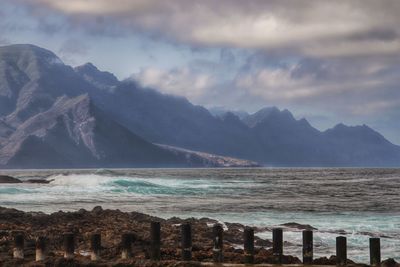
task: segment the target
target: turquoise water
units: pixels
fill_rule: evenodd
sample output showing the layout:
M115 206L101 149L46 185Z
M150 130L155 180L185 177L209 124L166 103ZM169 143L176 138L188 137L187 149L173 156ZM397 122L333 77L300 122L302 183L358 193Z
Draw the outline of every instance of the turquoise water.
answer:
M349 243L349 257L357 261L368 262L368 238L372 236L382 237L382 258L393 257L400 260L400 169L137 169L135 170L73 170L12 172L11 174L23 179L36 178L49 179L50 184L30 184L0 185L0 205L28 211L54 212L60 210L77 210L81 208L90 209L98 205L108 208L116 208L127 211L137 211L166 218L171 216L190 217L210 217L225 222L236 222L257 226L276 226L284 223L293 222L311 225L319 229L315 232L315 256L327 256L335 254L335 237L345 232ZM301 255L301 231L285 227L284 238L292 244L285 247L286 253ZM265 238L271 238L270 231L257 234Z

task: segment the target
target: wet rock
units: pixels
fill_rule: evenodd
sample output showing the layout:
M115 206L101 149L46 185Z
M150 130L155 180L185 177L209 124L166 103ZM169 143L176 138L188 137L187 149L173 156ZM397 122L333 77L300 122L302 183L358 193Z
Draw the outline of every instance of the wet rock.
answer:
M257 239L256 241L255 239L255 246L268 247L272 247L272 241L268 240L261 239Z
M383 261L382 260L381 266L384 267L399 267L400 265L400 264L396 262L393 258L388 258L390 259L387 259Z
M332 256L330 258L324 257L318 258L313 260L313 264L318 265L336 265L336 257Z
M99 206L90 211L82 209L76 212L57 212L52 214L30 213L0 207L0 266L21 266L21 263L16 264L12 257L12 248L13 244L12 233L18 231L24 232L25 239L26 255L23 266L138 266L142 267L175 266L200 266L200 262L211 262L213 250L212 233L212 225L217 221L205 218L199 219L191 218L187 219L173 218L166 220L135 212L122 212L118 210L103 209ZM243 259L243 231L244 225L226 223L227 229L224 233L224 261L228 263L241 263ZM150 223L153 219L161 222L161 231L162 240L161 249L162 261L158 263L149 261L149 239ZM184 222L192 223L193 251L193 262L185 263L180 262L181 257L180 240L180 225ZM264 247L271 247L271 242L255 236L255 262L260 263L274 263L271 250ZM93 264L89 259L90 243L90 235L95 232L100 232L102 240L102 261ZM44 235L48 241L48 258L42 265L34 263L35 245L35 237ZM69 261L63 259L63 241L62 234L68 232L73 232L75 236L76 254L75 260ZM125 233L131 233L132 247L134 258L129 261L121 261L121 236ZM300 264L300 259L285 254L282 261L287 264ZM315 262L326 262L335 264L334 260L326 259Z
M92 209L92 213L98 214L102 212L103 210L104 209L100 206L97 206Z
M22 183L22 181L16 178L10 176L4 175L0 175L0 184L11 184Z
M283 226L290 228L293 228L301 230L316 230L318 229L311 226L312 225L305 224L301 224L294 222L288 222L290 223L285 223L280 225Z
M48 184L52 182L53 180L37 179L29 179L25 181L24 182L24 183L28 183L41 184Z

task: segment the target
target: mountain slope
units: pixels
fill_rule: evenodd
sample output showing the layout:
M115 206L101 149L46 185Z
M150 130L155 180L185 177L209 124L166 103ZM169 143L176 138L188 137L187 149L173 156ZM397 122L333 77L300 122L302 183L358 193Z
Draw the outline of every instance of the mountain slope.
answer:
M399 166L400 162L400 147L393 144L387 140L380 134L369 127L365 125L359 126L354 126L350 127L343 124L337 124L335 127L324 132L323 135L328 141L335 159L339 162L346 162L348 166L361 166L365 165L376 166Z
M106 90L102 85L98 91L87 91L95 103L122 125L148 140L155 143L166 144L174 146L226 156L253 159L254 153L261 153L258 145L251 132L242 128L249 128L239 119L228 124L224 118L216 117L203 107L194 105L184 98L180 97L162 94L152 89L140 87L137 83L131 80L126 80ZM74 69L81 77L85 77L85 73L81 71L82 67L78 67ZM99 71L94 77L103 75ZM96 82L91 80L92 85L96 87ZM238 138L242 141L237 142Z
M78 75L75 70L68 66L64 65L60 59L50 51L31 45L15 45L0 48L0 101L2 105L0 120L0 166L24 168L85 167L124 167L147 166L190 166L219 165L194 153L182 153L163 148L148 142L117 122L99 107L101 101L95 104L89 95L97 95L99 99L107 102L108 89L120 82L111 74L99 71L93 65L88 64L78 69L82 75Z
M333 136L319 131L313 127L304 119L296 120L288 110L281 111L275 107L262 109L254 114L245 116L241 119L235 114L227 112L216 117L202 107L193 105L183 98L162 94L154 90L141 87L132 80L127 80L107 90L100 88L102 92L90 95L98 105L120 123L132 131L153 142L194 150L254 160L267 165L278 166L400 166L400 148L388 142L377 149L366 139L362 140L361 145L355 147L343 145L338 145L338 140ZM353 136L349 133L340 137L340 142L350 143ZM83 76L77 68L77 73ZM97 86L92 80L92 86Z
M83 95L75 98L61 97L56 102L49 110L34 116L19 126L15 132L3 143L0 152L0 164L12 167L36 167L45 168L70 166L75 167L84 167L115 166L119 167L136 166L148 166L153 164L164 165L184 165L182 160L176 155L147 142L105 116L91 104L88 95Z

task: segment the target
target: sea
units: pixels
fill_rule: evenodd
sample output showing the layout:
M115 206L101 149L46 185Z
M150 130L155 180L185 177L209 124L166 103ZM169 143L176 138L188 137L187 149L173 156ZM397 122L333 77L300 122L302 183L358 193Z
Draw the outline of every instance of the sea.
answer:
M316 228L314 232L314 257L335 255L335 238L340 235L346 236L348 244L348 258L360 262L369 263L369 237L381 237L382 259L391 257L400 261L400 169L328 168L244 168L216 169L131 169L67 170L45 170L3 171L1 172L22 179L47 179L50 184L18 184L0 185L0 206L27 211L41 211L47 213L59 211L75 211L83 208L89 210L96 206L127 211L135 211L166 218L176 216L184 218L193 217L199 218L204 217L212 218L222 222L236 222L251 226L272 228L288 223L308 224ZM302 231L294 227L284 227L284 253L301 257ZM255 233L262 238L271 239L271 231Z

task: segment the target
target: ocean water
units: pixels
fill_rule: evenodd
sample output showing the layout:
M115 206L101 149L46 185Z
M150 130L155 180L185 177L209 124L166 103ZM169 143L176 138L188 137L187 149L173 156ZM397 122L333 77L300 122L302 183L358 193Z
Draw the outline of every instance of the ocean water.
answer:
M184 217L209 217L224 222L236 222L256 226L271 227L290 222L309 224L318 229L314 233L315 257L335 255L335 237L344 233L348 240L348 255L350 259L367 263L369 258L368 241L370 237L381 237L382 259L392 257L400 261L400 169L326 169L322 168L308 169L272 169L258 168L256 169L141 169L107 170L59 170L37 171L14 171L4 172L22 179L41 178L52 181L48 184L28 184L0 185L0 206L11 207L26 211L41 211L49 213L60 210L71 211L83 208L90 209L97 205L127 211L137 211L165 218L175 216ZM301 256L301 231L291 228L284 228L284 240L291 243L284 248L284 253ZM271 232L256 233L261 237L271 239Z

